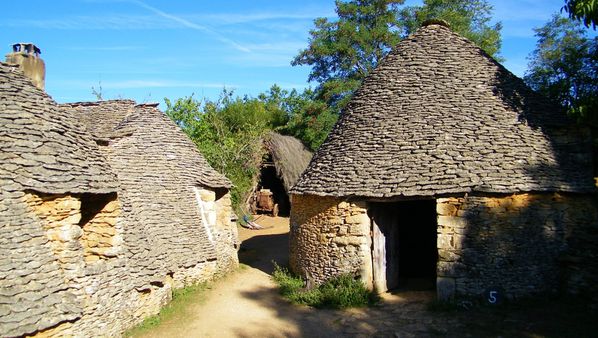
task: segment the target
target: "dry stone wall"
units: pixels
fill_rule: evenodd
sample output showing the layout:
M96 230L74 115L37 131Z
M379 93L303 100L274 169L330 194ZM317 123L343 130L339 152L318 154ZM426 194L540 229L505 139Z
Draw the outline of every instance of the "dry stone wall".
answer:
M31 264L21 266L21 273L30 281L27 285L42 287L46 281L67 291L68 302L59 306L68 316L52 325L41 323L34 329L24 329L22 321L14 314L9 316L21 330L7 331L7 324L0 323L3 334L14 335L26 334L43 337L75 336L80 337L97 335L118 336L126 329L137 324L146 317L157 313L171 298L173 288L208 280L226 272L238 264L236 253L237 240L236 229L230 222L231 203L229 194L224 189L216 201L216 192L205 188L198 190L206 207L204 215L198 215L198 222L205 218L207 228L218 251L218 259L195 263L186 267L172 267L167 270L148 270L137 274L131 267L139 266L135 256L131 256L128 246L134 242L130 231L123 228L126 223L116 194L46 194L29 191L22 198L27 210L43 231L33 240L45 242L61 273L61 277L50 280L36 280L36 276L46 279L45 275L35 273L36 265L27 270ZM24 303L23 310L36 309ZM33 289L28 297L38 297ZM4 287L6 283L0 278L0 283Z
M346 202L337 198L306 195L293 195L290 222L290 261L291 269L305 278L310 285L321 283L330 278L343 273L350 273L365 278L364 282L371 286L371 241L369 237L370 222L364 202Z
M130 284L133 278L128 273L121 237L123 230L120 218L121 209L116 194L89 194L73 195L63 194L57 195L28 192L24 198L30 212L35 215L41 224L52 251L64 275L64 280L53 281L72 291L74 306L82 311L71 321L37 331L28 333L37 336L81 336L99 334L118 335L125 329L148 315L157 313L161 307L170 298L170 289L153 287L158 290L151 295L151 289L136 290Z
M59 106L46 94L33 86L18 68L0 62L0 224L0 336L119 336L123 331L155 313L171 298L171 289L210 279L238 266L236 229L227 218L231 213L228 179L213 170L182 131L153 105L136 105L131 101L116 101L103 104L88 103L71 106ZM194 188L205 192L206 215L199 213Z
M521 193L523 194L450 197L437 198L437 289L440 300L456 297L477 297L492 288L504 291L504 297L512 298L543 293L597 294L598 280L598 204L595 195L552 193ZM367 286L372 286L372 268L370 224L366 202L346 202L339 198L305 195L292 195L290 246L290 262L292 270L301 275L310 285L317 284L342 273L350 273L361 276Z
M579 240L596 243L598 230L595 199L590 195L554 194L519 194L508 196L469 196L458 198L441 198L437 200L438 226L438 250L437 281L438 295L441 299L464 295L471 296L480 295L489 288L503 288L506 297L516 297L545 292L556 292L560 290L575 292L588 289L590 281L597 281L590 271L596 271L596 248L589 243L579 244ZM573 264L565 262L572 255L576 257L572 259Z

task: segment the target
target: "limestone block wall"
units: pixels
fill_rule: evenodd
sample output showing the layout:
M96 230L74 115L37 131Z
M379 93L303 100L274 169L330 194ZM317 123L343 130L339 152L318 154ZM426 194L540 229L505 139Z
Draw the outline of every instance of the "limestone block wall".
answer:
M437 202L438 224L438 243L437 285L439 298L445 298L462 295L479 296L489 287L499 287L504 289L506 297L515 297L544 292L557 292L563 287L575 289L588 282L585 272L575 281L571 274L575 266L564 266L564 260L573 248L581 248L575 241L593 227L596 240L596 204L591 196L548 194L520 194L508 196L468 196L460 198L439 198ZM590 266L582 267L583 271L591 270L595 262L588 262L593 254L584 252L585 260Z
M35 336L52 337L72 336L79 337L96 335L117 336L149 315L156 314L171 298L173 284L171 276L156 278L154 282L138 287L141 278L132 274L128 267L129 258L123 244L123 223L121 217L121 207L116 194L95 195L91 194L70 195L66 194L43 194L29 191L23 198L29 210L39 220L52 252L64 274L64 280L52 280L71 292L75 296L70 305L79 316L73 319L29 333Z
M235 269L239 265L237 250L239 246L237 229L236 224L231 223L232 205L230 194L227 189L211 190L213 189L199 188L198 192L200 199L201 206L199 208L205 226L209 234L210 239L216 248L217 259L214 274L222 275Z
M371 255L370 222L367 212L365 202L347 202L337 198L306 195L292 195L292 205L290 219L290 265L292 270L302 276L311 285L321 283L330 278L343 273L350 273L363 278L365 283L371 286Z

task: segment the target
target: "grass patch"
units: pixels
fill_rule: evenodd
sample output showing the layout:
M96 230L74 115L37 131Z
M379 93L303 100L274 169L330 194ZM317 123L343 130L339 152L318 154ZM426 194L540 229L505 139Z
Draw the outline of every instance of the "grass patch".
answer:
M128 330L124 334L125 337L133 337L141 335L157 327L162 323L185 313L186 309L191 303L202 302L205 300L205 291L211 288L210 283L205 282L173 290L172 300L164 307L160 311L157 315L150 316L146 318L138 325Z
M305 289L303 281L300 278L293 275L286 269L281 267L274 263L275 268L273 275L273 279L279 286L281 295L296 304L308 305L317 308L326 308L339 309L353 307L361 307L376 304L380 298L375 293L367 289L361 281L355 280L350 274L345 274L331 279L316 288L309 290Z

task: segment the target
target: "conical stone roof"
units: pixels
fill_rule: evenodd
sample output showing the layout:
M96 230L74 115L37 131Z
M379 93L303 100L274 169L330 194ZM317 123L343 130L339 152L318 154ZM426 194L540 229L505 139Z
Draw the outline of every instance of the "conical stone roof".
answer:
M472 43L444 26L432 24L422 28L399 43L363 83L341 116L337 124L291 192L295 194L309 194L327 196L360 196L377 198L431 196L446 194L475 192L504 193L547 191L582 192L593 191L589 137L587 131L579 130L556 105L531 90L518 78Z
M29 189L41 192L57 194L64 193L104 193L115 192L118 186L116 178L98 148L96 143L83 127L75 123L68 112L57 104L44 92L34 86L30 79L26 77L20 68L0 62L0 168L10 175L11 180L21 185L23 189Z

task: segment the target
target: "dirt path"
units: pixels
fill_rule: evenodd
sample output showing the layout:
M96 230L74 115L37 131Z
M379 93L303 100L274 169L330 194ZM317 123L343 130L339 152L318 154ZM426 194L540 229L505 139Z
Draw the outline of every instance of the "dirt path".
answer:
M383 306L372 309L355 309L344 311L318 310L303 306L292 305L280 297L275 284L269 276L273 269L272 260L276 261L279 265L286 265L288 261L288 218L262 216L256 222L268 229L255 231L240 228L239 235L242 245L239 254L241 262L246 266L216 283L209 292L205 301L191 306L187 311L185 318L173 318L144 336L160 338L167 337L334 337L364 335L395 336L394 327L400 324L411 332L407 336L424 336L427 328L421 325L429 322L412 323L409 319L397 321L396 313ZM415 313L407 308L417 303L419 313L423 303L418 301L410 305L409 301L388 295L386 305L404 301L407 307L402 307L402 316Z
M241 249L239 253L240 260L245 266L238 271L215 283L212 289L207 292L206 299L191 305L181 314L163 323L157 328L142 336L159 338L172 337L430 337L434 336L453 337L506 336L544 337L559 336L590 336L583 332L595 333L598 328L592 316L586 315L580 322L580 310L574 305L571 311L562 311L558 302L554 305L537 304L530 307L515 307L513 311L486 309L463 312L430 312L425 309L426 305L433 297L433 293L416 291L402 292L396 295L384 294L380 305L372 308L346 310L342 311L320 310L290 304L280 297L276 287L269 274L273 269L271 261L275 260L280 266L288 264L288 219L263 216L257 222L268 229L253 231L240 228ZM577 327L575 321L583 324L582 330L569 331Z
M263 216L256 221L268 229L256 230L239 229L239 237L243 244L239 253L240 261L247 266L217 282L207 296L204 303L192 305L187 312L189 316L181 320L176 318L162 325L143 337L294 337L307 336L330 337L337 336L336 331L322 332L320 327L321 323L334 317L331 312L316 312L310 308L293 306L279 297L276 286L269 276L273 269L272 260L282 265L286 265L288 261L288 219Z

